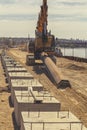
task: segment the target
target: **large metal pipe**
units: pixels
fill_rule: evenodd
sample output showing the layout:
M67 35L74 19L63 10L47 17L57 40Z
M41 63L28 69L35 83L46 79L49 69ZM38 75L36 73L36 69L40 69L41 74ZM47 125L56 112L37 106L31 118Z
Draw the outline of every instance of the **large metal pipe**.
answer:
M58 69L58 68L55 64L51 59L52 58L48 57L48 55L44 53L41 54L41 59L42 59L45 65L51 76L55 82L58 88L62 88L71 87L70 82L66 79L64 77Z

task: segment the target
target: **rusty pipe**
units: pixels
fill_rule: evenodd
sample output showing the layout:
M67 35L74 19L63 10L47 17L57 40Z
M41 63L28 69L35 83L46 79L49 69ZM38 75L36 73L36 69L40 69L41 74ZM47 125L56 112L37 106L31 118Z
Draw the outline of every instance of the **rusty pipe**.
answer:
M46 68L49 72L51 76L55 82L58 88L62 88L71 87L70 82L66 79L65 78L61 73L57 66L55 64L51 59L46 53L42 53L41 56L42 62L43 60L45 67L46 65Z

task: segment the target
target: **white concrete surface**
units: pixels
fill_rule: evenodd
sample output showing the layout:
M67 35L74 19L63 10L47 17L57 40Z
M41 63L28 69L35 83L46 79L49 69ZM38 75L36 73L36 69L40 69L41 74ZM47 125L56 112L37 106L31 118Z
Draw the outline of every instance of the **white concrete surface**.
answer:
M23 68L18 67L20 68L16 67L7 67L7 71L10 72L27 72L26 68L22 67Z
M21 130L87 130L87 128L86 128L82 125L81 121L70 112L68 113L67 111L51 112L41 112L43 111L39 112L40 111L36 112L32 112L28 111L30 112L22 112L21 115Z
M6 64L5 66L5 70L7 67L13 68L12 67L22 68L23 66L19 64L13 65L15 64Z

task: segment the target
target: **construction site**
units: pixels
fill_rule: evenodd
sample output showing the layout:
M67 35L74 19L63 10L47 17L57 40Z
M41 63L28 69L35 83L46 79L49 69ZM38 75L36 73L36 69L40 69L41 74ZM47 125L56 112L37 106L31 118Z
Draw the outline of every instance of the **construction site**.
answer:
M35 32L35 37L34 41L30 40L29 41L25 49L16 47L17 48L13 48L7 47L9 48L0 49L0 130L87 130L87 63L78 60L78 61L73 60L63 57L60 48L56 57L55 55L55 36L48 32L47 26L48 24L47 18L48 14L48 9L47 0L43 0L38 18L37 25Z

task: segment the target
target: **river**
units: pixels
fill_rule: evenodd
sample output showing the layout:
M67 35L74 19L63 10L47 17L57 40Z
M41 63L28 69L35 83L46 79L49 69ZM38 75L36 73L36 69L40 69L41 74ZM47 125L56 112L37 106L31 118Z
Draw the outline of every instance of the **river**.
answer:
M83 58L87 58L87 48L73 48L75 49L71 48L61 48L61 50L63 54L63 56L74 56Z

